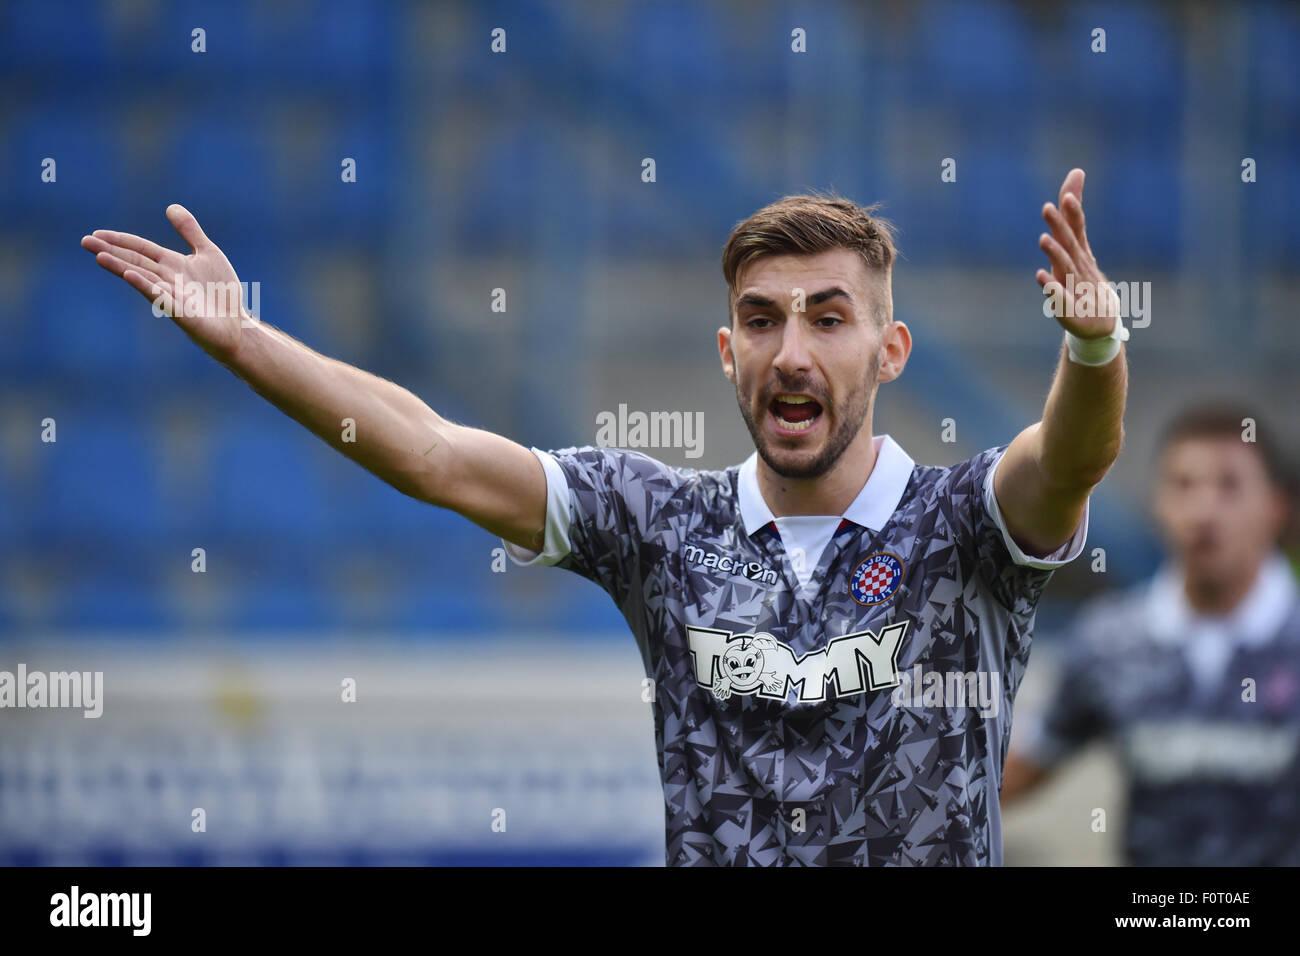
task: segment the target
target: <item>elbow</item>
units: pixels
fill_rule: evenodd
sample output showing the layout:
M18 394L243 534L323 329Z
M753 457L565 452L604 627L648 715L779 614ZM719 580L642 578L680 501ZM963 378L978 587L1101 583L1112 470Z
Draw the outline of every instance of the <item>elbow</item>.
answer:
M1114 441L1105 446L1099 455L1097 461L1092 469L1086 473L1085 477L1091 482L1091 486L1096 486L1105 478L1118 459L1123 447L1125 436L1123 427L1121 422L1119 432Z
M1072 468L1059 468L1043 467L1044 484L1054 492L1068 494L1089 492L1103 481L1115 461L1115 456L1109 456L1097 462L1089 462Z
M1091 489L1101 484L1111 469L1118 455L1116 455L1105 459L1103 464L1080 472L1075 486Z
M1088 490L1100 484L1118 459L1124 442L1124 434L1122 426L1114 440L1085 453L1078 449L1067 461L1062 454L1052 459L1044 458L1040 463L1040 471L1047 485L1057 490Z

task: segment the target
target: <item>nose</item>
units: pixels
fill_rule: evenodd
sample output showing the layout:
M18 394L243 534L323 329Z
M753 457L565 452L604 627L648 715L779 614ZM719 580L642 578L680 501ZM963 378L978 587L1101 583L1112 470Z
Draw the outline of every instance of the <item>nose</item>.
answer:
M1217 493L1212 481L1202 479L1195 482L1182 499L1182 519L1190 533L1197 537L1214 532L1223 522L1225 513L1222 499Z
M806 339L807 334L801 315L795 315L784 322L780 349L773 363L775 368L785 377L791 377L808 372L811 368L811 358Z
M1221 505L1213 481L1202 479L1195 482L1186 498L1186 505L1189 516L1198 522L1202 522L1212 518L1220 509Z

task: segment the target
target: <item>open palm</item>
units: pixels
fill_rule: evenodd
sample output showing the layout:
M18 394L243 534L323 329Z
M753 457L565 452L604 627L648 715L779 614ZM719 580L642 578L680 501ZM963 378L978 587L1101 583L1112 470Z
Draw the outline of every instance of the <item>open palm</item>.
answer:
M203 349L221 362L233 356L239 340L242 325L255 321L244 309L237 275L223 252L205 236L193 214L175 203L166 209L167 218L193 251L188 256L132 234L100 229L82 238L82 247L95 254L97 264L123 279L167 315Z
M1052 232L1040 235L1040 247L1048 256L1052 270L1039 269L1035 277L1045 293L1055 293L1064 310L1055 316L1063 328L1081 338L1106 337L1119 319L1119 301L1109 282L1100 268L1088 242L1082 200L1085 172L1076 167L1070 171L1062 185L1058 197L1059 207L1049 202L1043 205L1042 215Z

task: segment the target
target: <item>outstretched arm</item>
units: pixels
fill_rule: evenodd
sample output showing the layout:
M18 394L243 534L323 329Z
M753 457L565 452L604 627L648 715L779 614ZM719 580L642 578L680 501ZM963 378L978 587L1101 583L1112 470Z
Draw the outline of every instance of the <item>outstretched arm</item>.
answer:
M264 398L346 456L411 497L458 512L495 535L532 550L542 550L546 512L546 478L540 463L527 448L498 435L448 422L409 391L385 379L320 354L243 310L242 295L192 295L192 289L238 290L238 276L220 249L206 237L193 215L177 204L166 209L168 219L193 250L187 256L137 236L99 229L81 241L102 268L118 276L163 310L192 340ZM344 418L355 420L354 441L343 441Z
M1020 433L1009 446L995 473L994 490L1010 534L1027 554L1042 557L1053 552L1071 538L1083 518L1089 494L1103 478L1119 454L1123 441L1123 418L1127 388L1126 361L1122 344L1117 355L1103 366L1075 363L1064 346L1041 420ZM1040 236L1040 246L1050 259L1052 270L1038 269L1037 281L1060 307L1055 311L1058 322L1068 332L1082 340L1108 339L1119 320L1117 301L1088 244L1082 207L1083 171L1075 168L1068 175L1059 193L1060 208L1045 203L1042 213L1052 232Z

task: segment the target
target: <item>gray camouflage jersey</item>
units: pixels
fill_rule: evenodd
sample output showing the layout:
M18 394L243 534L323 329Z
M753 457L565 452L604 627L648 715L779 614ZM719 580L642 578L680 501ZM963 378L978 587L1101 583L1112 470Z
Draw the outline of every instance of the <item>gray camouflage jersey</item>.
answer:
M635 635L647 676L654 680L654 725L665 800L668 865L999 865L1003 854L998 793L1011 727L1012 704L1026 664L1036 604L1054 568L1079 555L1087 533L1087 513L1071 541L1046 559L1026 556L1007 533L992 492L992 474L1006 446L990 449L950 467L918 466L890 437L876 436L877 463L802 590L756 480L756 458L717 472L673 468L637 452L591 447L537 453L548 476L546 549L538 555L507 545L517 563L565 567L599 584L613 597Z
M1017 749L1034 764L1050 769L1095 739L1112 742L1126 775L1125 863L1135 866L1300 866L1300 593L1286 559L1276 552L1264 565L1249 593L1232 613L1215 618L1195 614L1185 598L1182 573L1171 562L1141 586L1091 601L1079 616L1046 712L1027 723Z

